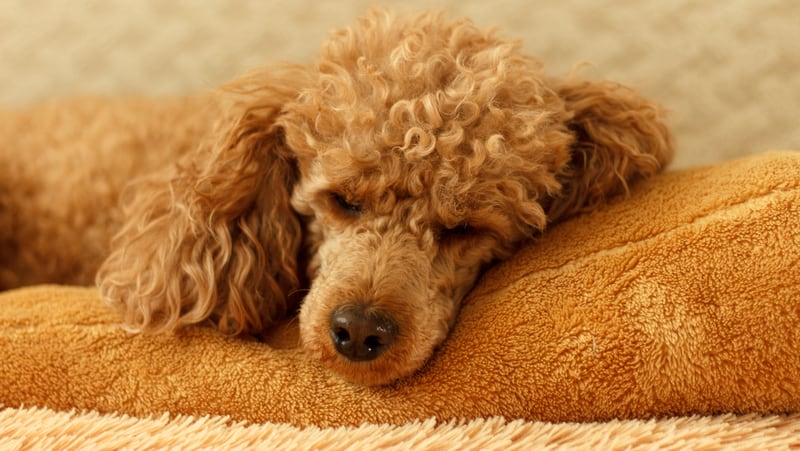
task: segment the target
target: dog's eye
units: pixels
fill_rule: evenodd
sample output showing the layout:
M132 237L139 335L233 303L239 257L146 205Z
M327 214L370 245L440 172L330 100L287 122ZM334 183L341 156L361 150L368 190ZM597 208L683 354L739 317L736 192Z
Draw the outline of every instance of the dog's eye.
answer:
M348 214L353 215L359 215L362 211L362 207L358 204L348 202L346 198L342 195L337 193L331 193L331 197L335 205L342 211Z
M466 223L460 223L453 227L443 227L440 231L440 239L454 239L471 235L474 231L474 229Z

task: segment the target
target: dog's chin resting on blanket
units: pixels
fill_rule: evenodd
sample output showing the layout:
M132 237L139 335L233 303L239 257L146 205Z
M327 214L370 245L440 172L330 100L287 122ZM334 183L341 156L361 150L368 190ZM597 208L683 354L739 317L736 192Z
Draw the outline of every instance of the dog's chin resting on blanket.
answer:
M410 374L422 366L450 331L462 300L487 264L507 258L525 241L540 234L547 224L593 209L610 197L627 191L630 182L655 173L672 158L671 140L659 107L619 84L547 76L538 60L521 53L519 44L478 29L467 20L449 20L439 13L404 17L374 10L348 28L333 33L323 45L316 64L284 65L255 71L210 94L161 104L156 110L143 100L76 100L61 106L47 104L22 112L4 113L0 125L0 289L43 282L90 283L95 276L102 297L119 312L128 330L160 333L196 323L211 323L227 334L261 334L299 306L300 338L306 353L349 381L379 385Z

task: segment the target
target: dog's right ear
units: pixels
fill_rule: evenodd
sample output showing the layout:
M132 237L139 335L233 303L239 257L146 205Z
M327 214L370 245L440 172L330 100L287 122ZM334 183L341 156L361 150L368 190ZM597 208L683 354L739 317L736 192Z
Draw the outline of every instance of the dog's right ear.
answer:
M225 333L256 333L282 317L287 309L287 295L299 288L297 257L302 238L302 225L288 202L297 176L294 157L283 141L281 128L276 124L285 103L296 98L308 72L298 65L280 69L255 73L226 87L226 94L239 98L210 141L191 154L166 176L142 181L132 186L123 202L124 224L111 243L111 252L98 271L97 281L102 297L122 314L124 324L133 331L159 332L210 319Z

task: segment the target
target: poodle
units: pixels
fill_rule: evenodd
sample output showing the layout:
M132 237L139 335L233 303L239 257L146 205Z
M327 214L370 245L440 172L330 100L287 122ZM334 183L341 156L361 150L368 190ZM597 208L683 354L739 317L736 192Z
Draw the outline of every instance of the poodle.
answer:
M285 317L299 316L300 343L310 357L351 382L369 385L386 384L415 372L429 359L454 325L461 301L488 265L510 256L524 242L538 236L548 224L597 208L612 196L626 193L631 182L658 172L670 159L674 150L661 107L616 83L547 76L538 60L521 53L519 42L506 40L463 19L453 20L438 12L404 16L373 9L351 26L330 34L314 64L287 64L256 70L211 93L190 98L168 100L83 98L0 112L0 288L46 282L88 284L95 278L102 298L118 312L128 330L149 333L171 331L191 324L208 323L227 334L259 335Z

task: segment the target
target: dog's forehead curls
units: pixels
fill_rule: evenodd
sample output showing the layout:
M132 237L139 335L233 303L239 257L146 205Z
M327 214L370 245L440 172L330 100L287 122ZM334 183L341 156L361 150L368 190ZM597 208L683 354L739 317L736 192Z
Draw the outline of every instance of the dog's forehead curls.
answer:
M299 272L306 272L310 284L299 313L301 342L310 356L349 381L365 384L385 384L413 373L427 361L452 329L462 300L487 264L509 257L520 244L541 232L547 224L600 206L606 198L626 191L631 181L657 172L672 156L671 140L659 107L619 84L547 76L538 60L522 53L519 44L477 27L465 19L451 20L436 12L404 17L374 9L350 27L334 32L323 45L317 64L263 72L245 81L256 88L245 92L245 108L216 150L195 165L204 169L177 178L192 189L173 183L161 200L180 198L189 207L149 212L150 224L126 227L98 278L105 297L122 306L129 324L141 330L162 330L211 318L222 330L253 333L271 326L287 309L286 293L298 291ZM178 253L203 265L155 258ZM206 217L180 221L169 218L177 211ZM131 260L137 253L149 257Z
M557 182L549 170L556 158L565 159L546 150L552 146L564 146L571 136L564 130L552 130L551 125L560 120L552 105L561 101L539 77L540 67L537 61L517 55L517 46L499 40L474 28L467 20L444 25L430 16L416 23L361 23L362 27L337 33L324 49L317 86L304 92L289 123L291 144L300 158L305 185L321 190L331 190L376 213L391 211L398 200L408 198L427 199L430 216L424 218L429 222L436 220L449 228L464 222L469 213L473 221L490 226L499 212L541 228L545 215L536 201L519 205L518 201L559 189ZM541 175L545 182L531 183L531 176Z

